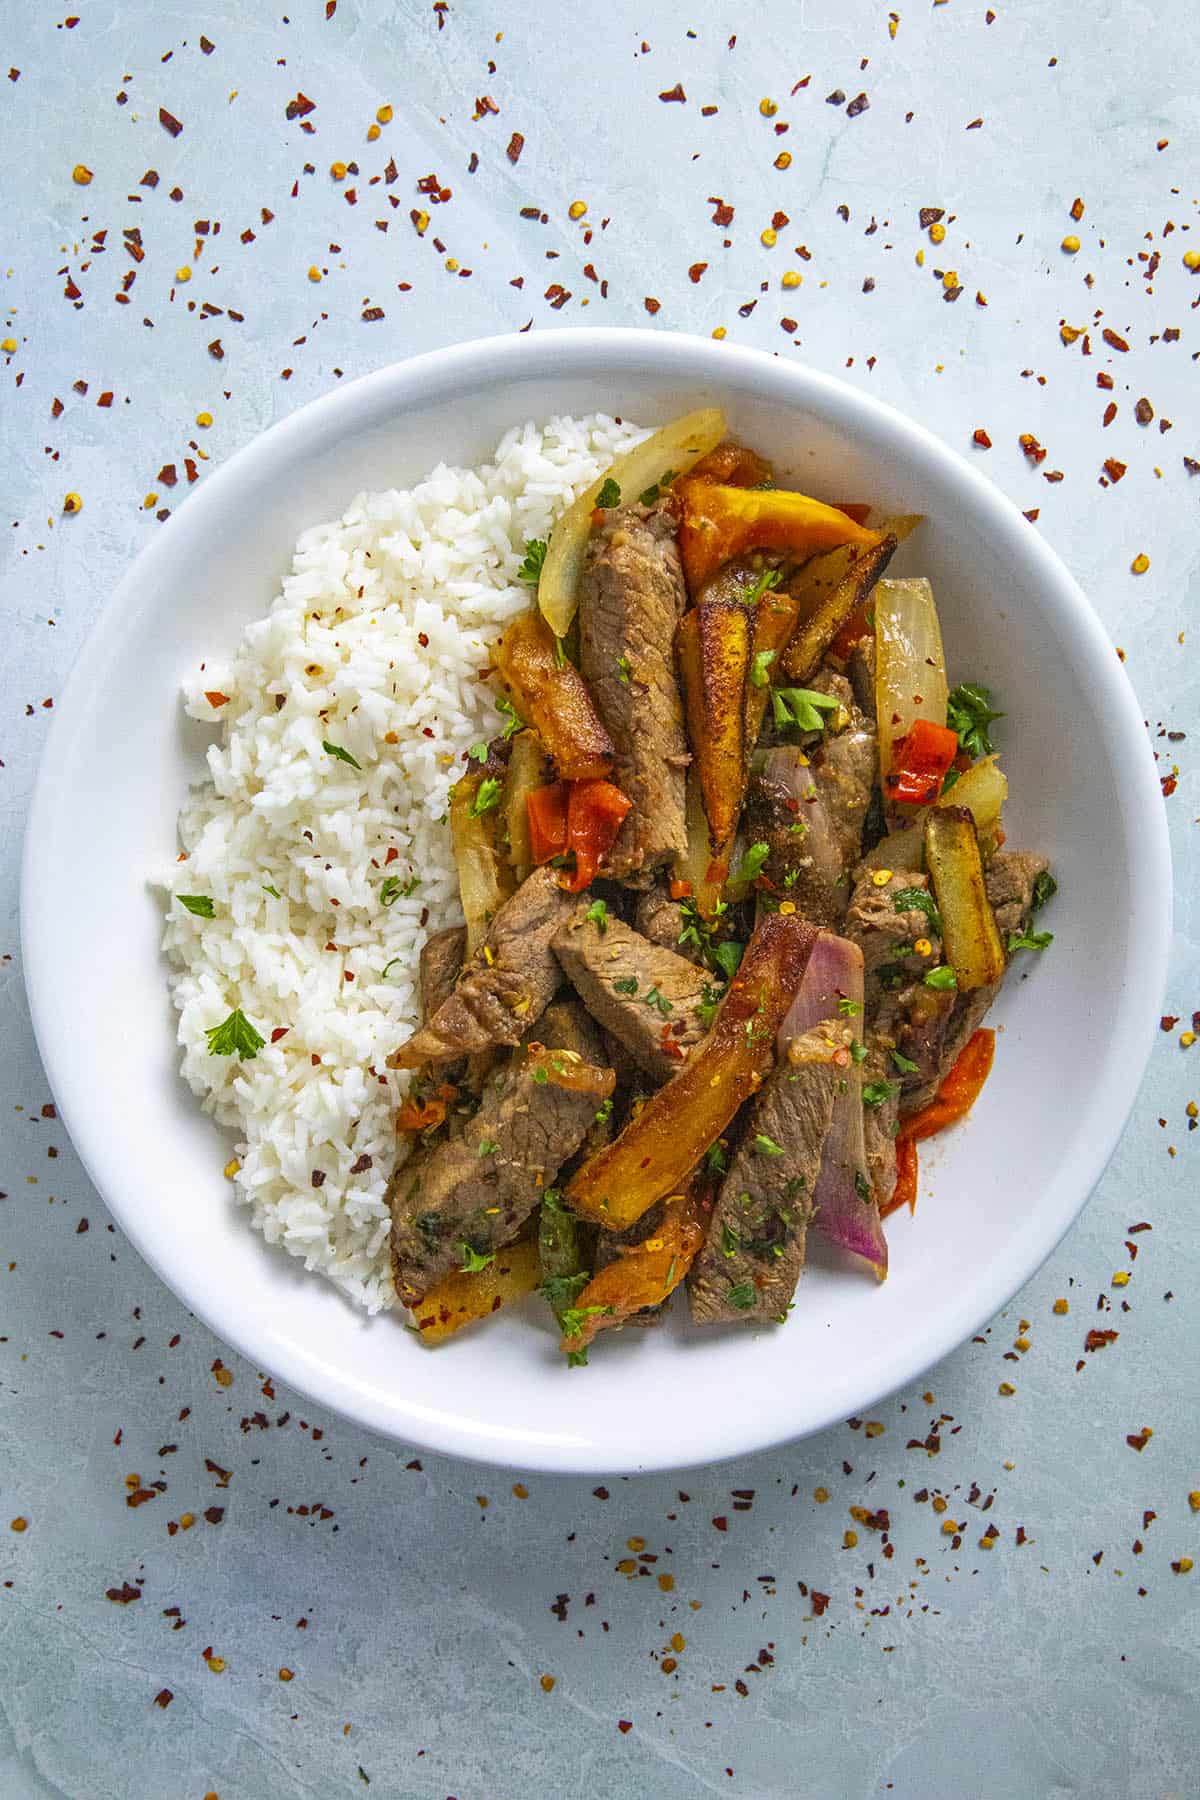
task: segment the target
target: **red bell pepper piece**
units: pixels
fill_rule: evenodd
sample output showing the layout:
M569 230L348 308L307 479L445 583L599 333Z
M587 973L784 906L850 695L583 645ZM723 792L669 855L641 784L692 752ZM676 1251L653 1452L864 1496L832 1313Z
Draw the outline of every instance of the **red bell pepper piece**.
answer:
M938 1089L937 1095L926 1107L901 1122L898 1139L918 1140L935 1134L965 1117L978 1097L992 1067L995 1045L995 1031L984 1027L973 1034Z
M881 1217L885 1217L907 1204L910 1211L915 1211L917 1194L918 1160L915 1140L910 1137L897 1137L896 1148L897 1180L891 1199L880 1211Z
M599 778L572 781L567 807L566 839L568 848L575 856L574 875L562 885L570 892L580 892L589 885L599 871L601 861L611 847L632 804L631 800L614 783Z
M926 719L918 719L893 748L893 769L883 778L885 797L893 801L919 805L931 804L937 800L946 774L954 762L958 752L957 733Z
M558 782L534 789L528 794L526 802L530 836L531 855L535 864L541 865L557 855L564 855L567 848L568 783Z

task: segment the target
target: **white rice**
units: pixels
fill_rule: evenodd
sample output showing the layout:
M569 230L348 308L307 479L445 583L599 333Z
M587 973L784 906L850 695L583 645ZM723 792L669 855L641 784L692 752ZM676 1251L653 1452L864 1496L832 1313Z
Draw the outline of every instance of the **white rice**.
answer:
M462 919L445 810L467 748L499 727L488 686L477 678L501 626L529 603L530 590L516 578L527 538L544 538L565 506L643 433L603 415L515 427L504 436L491 462L473 470L439 466L413 490L360 495L340 520L305 531L271 612L248 627L231 656L203 664L184 688L187 714L222 729L208 753L208 773L179 817L183 859L169 871L165 938L185 1077L209 1114L237 1133L235 1187L258 1230L373 1312L395 1305L388 1262L385 1188L396 1158L395 1112L409 1077L385 1070L385 1058L418 1022L417 955L427 934ZM238 1007L267 1042L251 1060L210 1054L206 1034ZM211 896L214 918L190 915L178 894ZM379 888L393 874L413 888L384 907ZM359 768L324 751L323 742L345 749ZM214 709L207 693L229 696Z

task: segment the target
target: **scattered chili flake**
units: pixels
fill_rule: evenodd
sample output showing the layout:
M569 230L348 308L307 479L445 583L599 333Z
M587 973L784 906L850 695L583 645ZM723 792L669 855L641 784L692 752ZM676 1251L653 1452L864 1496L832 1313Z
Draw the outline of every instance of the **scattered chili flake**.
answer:
M1139 575L1147 572L1150 566L1150 559L1144 552L1140 552L1133 559L1130 566L1132 572Z
M1115 484L1121 480L1126 473L1127 465L1116 459L1105 459L1103 466L1110 481Z
M315 109L315 103L308 98L303 92L298 91L294 99L289 101L285 109L285 116L289 121L299 118L303 118Z
M656 298L647 296L644 300L644 305L646 312L652 316L658 313L661 309L661 302Z
M860 92L850 102L846 109L847 117L856 117L869 108L870 103L866 93Z
M698 262L689 266L688 271L689 280L694 284L698 284L702 276L709 266L707 262Z
M982 449L989 449L992 447L992 441L986 429L982 428L977 428L973 434L973 442Z
M22 1516L17 1516L10 1521L10 1528L14 1533L21 1534L25 1532L28 1528L28 1520Z
M617 1721L617 1729L626 1735L632 1728L632 1721L621 1719Z
M154 1697L153 1703L164 1711L172 1703L174 1696L172 1690L164 1686Z
M158 113L159 122L169 133L174 138L179 136L183 129L182 123L164 108L160 106Z
M675 102L682 103L686 101L686 95L681 83L677 82L673 88L659 93L658 98L665 103Z
M735 215L735 210L733 206L727 204L721 197L709 196L707 201L715 207L711 222L720 227L726 227L732 223Z
M1146 397L1142 397L1137 400L1135 407L1135 417L1139 425L1148 425L1153 419L1155 415L1152 403Z
M1035 464L1040 464L1046 459L1047 451L1031 433L1022 433L1019 437L1019 445L1028 459Z
M1088 1353L1093 1352L1117 1340L1119 1333L1115 1330L1106 1330L1095 1329L1087 1331L1084 1348Z
M508 160L515 165L519 160L525 145L525 139L522 133L514 131L511 136L506 152Z
M1153 1435L1153 1429L1145 1426L1138 1434L1127 1434L1125 1441L1130 1448L1138 1452L1142 1452Z
M141 1599L142 1595L140 1589L126 1581L120 1588L111 1587L106 1590L106 1598L117 1604L126 1605Z
M1128 341L1122 337L1110 328L1105 327L1102 332L1103 339L1113 349L1123 353L1128 351L1130 347Z

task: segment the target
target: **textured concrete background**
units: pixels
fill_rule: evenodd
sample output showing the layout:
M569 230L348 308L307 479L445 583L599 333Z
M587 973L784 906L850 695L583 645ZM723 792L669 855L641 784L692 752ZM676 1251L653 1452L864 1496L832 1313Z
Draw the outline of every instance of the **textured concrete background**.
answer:
M0 1795L399 1797L619 1796L1179 1796L1196 1793L1199 1514L1196 1415L1197 1146L1186 1107L1200 1094L1196 896L1195 657L1183 634L1198 605L1200 276L1184 260L1199 239L1192 8L969 0L731 5L548 9L523 0L299 0L289 15L251 0L83 0L78 17L12 0L0 22L0 101L6 178L2 370L6 537L0 729L0 996ZM54 700L84 636L128 562L213 463L337 380L422 349L496 331L652 321L802 357L921 417L1011 493L1076 571L1125 656L1160 757L1177 867L1177 947L1155 1059L1118 1155L1083 1218L1045 1269L986 1332L869 1420L717 1471L596 1483L486 1473L372 1440L272 1385L200 1329L114 1232L53 1117L24 1008L15 911L23 812ZM86 868L62 870L99 955L112 922L91 917ZM921 207L944 208L942 244L920 222ZM1089 1328L1120 1332L1103 1350L1084 1351Z

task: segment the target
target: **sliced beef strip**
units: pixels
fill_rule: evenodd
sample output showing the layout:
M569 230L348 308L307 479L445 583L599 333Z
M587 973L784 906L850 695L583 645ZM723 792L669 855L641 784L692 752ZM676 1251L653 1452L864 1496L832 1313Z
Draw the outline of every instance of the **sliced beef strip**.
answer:
M836 932L845 909L847 891L845 866L834 821L827 810L811 764L799 747L788 745L768 751L761 771L751 777L748 787L743 829L747 843L767 843L769 854L762 871L776 890L793 901L804 918Z
M559 888L555 870L539 867L498 910L478 951L463 967L452 993L441 1003L435 1015L387 1059L390 1068L415 1068L426 1062L443 1062L496 1047L516 1045L533 1028L561 982L561 971L549 945L558 927L578 908L580 900Z
M861 871L852 890L842 934L856 944L863 953L865 1016L868 1023L875 1019L883 992L921 980L924 974L941 961L941 938L927 914L917 906L897 911L895 896L906 891L930 892L928 876L923 871L869 869ZM920 941L931 946L927 954L919 955L912 946Z
M722 1182L706 1242L688 1276L690 1314L696 1323L737 1322L760 1323L785 1316L803 1268L813 1193L843 1069L834 1056L846 1060L851 1034L844 1021L826 1021L791 1041L787 1058L773 1070L749 1108L744 1134Z
M820 669L809 685L815 691L826 693L840 702L840 710L828 724L813 759L815 781L832 822L846 868L854 866L860 854L863 827L873 788L878 778L878 746L873 721L860 709L849 681L829 668Z
M615 1068L610 1048L612 1041L595 1023L579 999L564 995L552 1001L543 1014L536 1028L537 1041L547 1049L568 1051L579 1057L582 1062L598 1069L614 1068L614 1085L621 1079ZM606 1102L600 1106L571 1165L578 1159L594 1154L608 1143L614 1134L611 1102ZM564 1165L564 1180L568 1168Z
M573 1052L528 1045L488 1078L480 1106L460 1137L443 1141L428 1153L413 1157L396 1172L388 1192L392 1212L391 1247L394 1283L400 1300L411 1307L443 1276L462 1266L466 1246L482 1256L514 1238L567 1158L575 1152L613 1086L613 1071L586 1064Z
M668 511L626 507L609 511L591 538L582 577L579 608L581 668L617 752L615 779L634 803L604 864L608 875L639 884L686 849L685 774L689 756L674 662L674 634L686 604L686 591L675 537L676 525Z
M603 930L580 909L554 934L553 950L571 982L592 1015L624 1044L637 1065L660 1084L678 1073L691 1047L706 1034L698 1009L712 987L707 973L672 951L658 948L630 927L610 916Z
M930 1103L974 1031L980 1027L999 989L998 982L960 995L952 995L936 1057L923 1066L922 1077L908 1084L900 1104L901 1114L913 1113ZM1006 945L1010 934L1023 932L1029 925L1033 910L1033 888L1036 877L1048 868L1047 860L1036 853L998 851L985 869L985 886L996 920L1002 943Z
M435 933L425 941L419 956L419 985L423 1022L428 1022L453 991L466 954L466 926L457 926Z
M681 904L669 898L661 884L637 894L633 918L633 923L637 931L658 947L672 951L691 960L698 960L699 952L679 941L685 928L686 920Z

